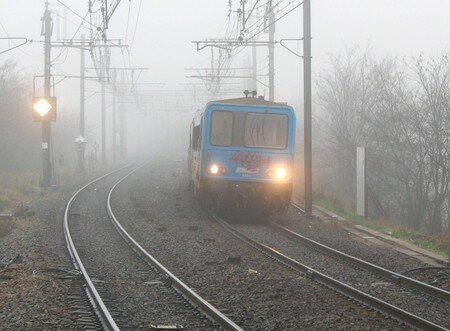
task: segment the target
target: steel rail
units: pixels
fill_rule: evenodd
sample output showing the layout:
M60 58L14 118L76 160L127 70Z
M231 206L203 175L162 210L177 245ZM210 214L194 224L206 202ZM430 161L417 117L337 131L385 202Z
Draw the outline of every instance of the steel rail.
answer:
M69 212L71 207L77 196L87 188L103 179L124 169L130 166L126 166L106 174L98 178L93 180L75 192L68 202L64 211L63 226L64 234L68 250L72 260L72 262L76 269L80 272L84 279L86 286L86 291L94 310L102 325L107 330L117 331L119 328L110 313L103 301L85 268L81 260L74 244L73 238L72 238L69 226Z
M323 253L327 253L367 269L367 270L375 272L384 277L391 280L395 280L397 284L399 284L419 290L425 293L446 301L450 303L450 291L445 290L417 280L373 264L342 252L303 236L276 223L272 222L278 229L287 235L294 238L322 251ZM291 202L291 205L301 213L305 215L305 211L298 204Z
M418 290L426 294L428 294L440 299L450 302L450 292L442 289L403 275L387 269L356 257L350 255L315 241L299 234L275 222L270 222L269 225L281 234L319 251L324 254L332 257L336 257L340 259L356 266L361 267L369 271L379 275L397 284L410 288Z
M306 213L304 209L299 205L298 204L291 201L290 204L302 214L305 215Z
M135 169L116 183L109 192L107 200L107 208L110 219L118 232L130 247L134 251L145 261L153 266L167 277L170 281L172 286L190 302L204 312L208 317L226 330L239 331L243 331L243 329L212 305L195 292L184 283L166 268L140 245L123 227L118 220L113 211L111 205L111 197L116 187L127 178L146 165L144 165Z
M371 308L375 309L400 321L412 327L424 330L438 330L442 331L448 329L413 314L359 290L305 265L283 254L270 247L260 243L250 238L230 225L222 219L216 215L212 215L212 218L222 226L226 230L236 237L250 246L256 249L265 255L296 271L300 272L313 280L346 296L358 301L363 304Z

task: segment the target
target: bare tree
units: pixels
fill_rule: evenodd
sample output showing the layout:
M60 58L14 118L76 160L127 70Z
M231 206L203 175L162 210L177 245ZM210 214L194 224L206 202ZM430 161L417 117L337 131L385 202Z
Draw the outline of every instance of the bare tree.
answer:
M39 163L39 129L33 125L29 108L31 97L30 90L26 83L26 78L21 74L14 61L9 60L0 65L0 170L5 171L29 171L36 167Z
M321 156L321 162L327 165L328 180L335 183L334 192L340 194L339 198L353 201L355 193L355 150L357 145L365 145L369 151L369 184L377 199L392 217L417 229L421 228L436 233L448 227L448 219L443 218L445 210L448 206L449 182L449 165L450 68L447 56L425 61L421 58L415 60L411 66L392 58L374 60L369 52L347 51L346 56L330 57L331 70L323 74L317 84L318 105L322 111L323 119L318 141L324 152ZM324 175L319 175L320 180L324 180Z

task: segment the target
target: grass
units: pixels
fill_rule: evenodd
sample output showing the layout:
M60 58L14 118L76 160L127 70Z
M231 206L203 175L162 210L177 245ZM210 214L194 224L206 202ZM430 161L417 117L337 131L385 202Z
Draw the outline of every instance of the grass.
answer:
M17 174L13 173L0 173L0 212L7 210L13 210L21 203L28 200L33 190L39 183L39 176L34 173ZM7 235L17 224L15 220L0 220L0 237Z
M0 220L0 238L7 235L10 232L16 227L16 223L13 221L8 221Z
M26 199L29 194L33 192L34 187L38 186L39 182L39 176L34 173L17 174L11 173L2 173L0 176L0 210L8 209L13 207L14 203L22 201Z
M388 234L393 237L411 243L442 256L448 258L450 253L450 232L437 236L430 236L402 225L383 219L373 220L375 219L365 219L364 217L357 215L353 207L351 206L346 206L336 199L329 199L323 196L319 196L315 198L315 204L324 208L350 221L367 227L374 230Z

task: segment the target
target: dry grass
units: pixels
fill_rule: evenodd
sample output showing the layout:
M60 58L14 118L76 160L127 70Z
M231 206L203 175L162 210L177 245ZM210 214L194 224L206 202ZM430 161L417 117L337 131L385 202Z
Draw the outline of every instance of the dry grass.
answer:
M418 231L411 229L406 226L390 220L382 219L371 219L367 220L360 216L356 215L354 209L344 205L337 200L320 196L315 198L315 203L343 217L351 222L360 224L367 227L390 235L395 238L412 243L423 248L448 258L450 255L450 230L446 233L436 236L428 235Z
M0 211L3 209L10 209L15 203L22 202L33 192L33 188L39 184L39 176L34 173L17 174L11 173L0 173Z
M7 234L13 230L16 226L15 222L12 220L0 220L0 238L7 235Z
M17 174L13 173L0 173L0 212L8 210L15 210L19 205L28 201L33 193L34 188L39 184L39 176L34 173ZM11 220L0 220L0 238L6 235L10 232L17 226L17 222L13 219Z

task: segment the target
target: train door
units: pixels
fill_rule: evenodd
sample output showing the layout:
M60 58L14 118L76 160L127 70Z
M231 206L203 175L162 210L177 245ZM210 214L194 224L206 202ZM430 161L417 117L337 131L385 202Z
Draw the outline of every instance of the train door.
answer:
M195 196L199 190L200 186L201 163L201 159L202 133L201 135L202 130L201 119L200 122L197 126L193 121L191 139L191 170L192 176L191 176L193 183Z
M188 167L189 179L192 180L192 138L194 122L192 120L190 127L189 134L190 132L189 139L188 158Z

